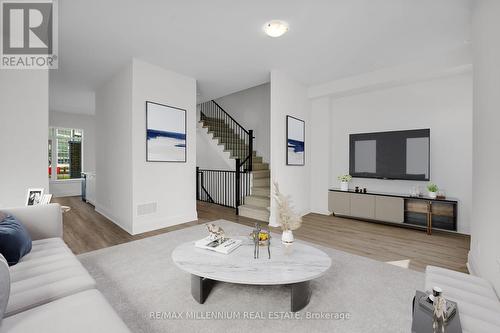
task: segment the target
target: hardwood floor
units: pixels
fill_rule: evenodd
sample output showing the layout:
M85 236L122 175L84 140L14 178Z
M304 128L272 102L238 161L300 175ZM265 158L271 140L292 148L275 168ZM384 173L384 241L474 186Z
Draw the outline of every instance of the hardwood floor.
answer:
M423 272L428 264L447 268L463 272L467 272L466 264L470 241L470 237L465 235L436 232L429 236L423 231L402 228L386 225L316 214L309 214L304 217L302 227L294 232L295 238L318 244L381 261L387 261L410 260L409 268ZM137 235L130 235L103 216L94 211L93 207L82 202L79 197L54 198L54 201L72 208L70 212L64 214L64 239L75 254L83 253L180 229L218 219L224 219L251 226L257 221L236 215L232 209L202 202L198 202L198 220L191 222Z

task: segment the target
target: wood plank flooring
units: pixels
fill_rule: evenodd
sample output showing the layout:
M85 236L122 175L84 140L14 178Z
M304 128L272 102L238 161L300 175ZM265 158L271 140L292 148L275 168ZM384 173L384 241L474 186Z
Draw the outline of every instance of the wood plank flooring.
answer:
M381 261L411 260L408 268L423 272L428 264L447 268L463 272L467 272L466 264L470 241L470 237L465 235L436 232L429 236L423 231L402 228L386 225L316 214L309 214L304 217L302 227L293 233L296 238L347 252ZM75 254L87 252L180 229L218 219L224 219L246 225L253 226L256 221L251 219L235 215L234 210L219 206L198 201L198 220L138 235L130 235L103 216L97 213L91 205L83 203L79 197L65 197L52 200L63 205L71 206L72 210L64 215L64 240Z

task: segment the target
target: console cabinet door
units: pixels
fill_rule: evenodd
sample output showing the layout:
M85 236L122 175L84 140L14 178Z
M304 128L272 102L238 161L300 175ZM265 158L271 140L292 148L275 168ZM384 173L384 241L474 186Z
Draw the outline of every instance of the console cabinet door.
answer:
M346 192L346 193L339 192L329 191L329 211L331 211L336 215L342 215L349 216L350 214L350 194Z
M350 201L351 207L350 215L353 217L363 218L370 219L375 219L375 197L377 196L365 194L355 194L351 193L351 199Z
M402 223L404 220L404 201L402 198L392 197L376 196L375 215L375 219L377 220L391 222Z

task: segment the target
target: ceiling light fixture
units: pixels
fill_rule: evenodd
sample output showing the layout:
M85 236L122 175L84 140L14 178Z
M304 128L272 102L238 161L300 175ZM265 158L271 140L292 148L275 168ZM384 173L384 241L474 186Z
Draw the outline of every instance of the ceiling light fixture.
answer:
M289 27L287 23L283 21L279 20L273 20L268 22L264 25L263 29L266 34L271 37L279 37L286 33L288 31Z

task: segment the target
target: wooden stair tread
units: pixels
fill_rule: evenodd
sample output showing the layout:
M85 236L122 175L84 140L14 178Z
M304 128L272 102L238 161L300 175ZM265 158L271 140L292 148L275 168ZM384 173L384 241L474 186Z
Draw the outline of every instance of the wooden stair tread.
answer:
M251 194L253 195L249 195L245 197L254 197L258 199L266 200L270 200L270 196L259 195Z
M269 210L267 208L253 205L250 204L247 204L239 206L239 208L243 208L257 211L269 213Z

